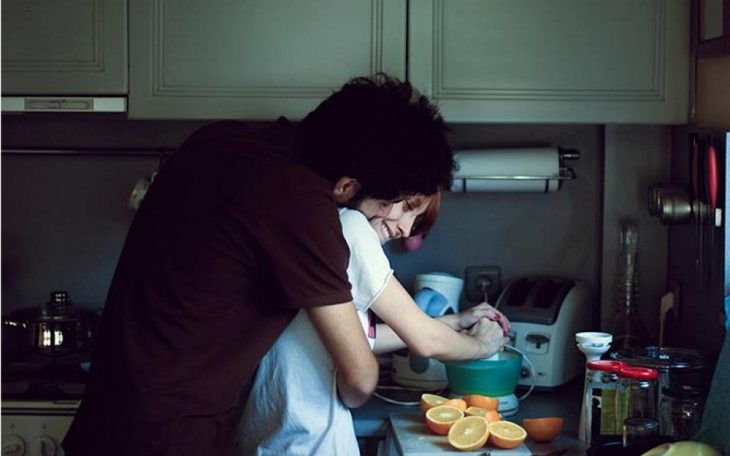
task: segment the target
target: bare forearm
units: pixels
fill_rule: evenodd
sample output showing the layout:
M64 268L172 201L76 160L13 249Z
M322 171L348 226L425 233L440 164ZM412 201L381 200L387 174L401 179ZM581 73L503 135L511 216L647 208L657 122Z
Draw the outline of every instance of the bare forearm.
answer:
M337 383L337 388L340 399L348 408L356 408L362 406L370 397L375 386L372 387L372 391L369 386L364 388L358 385L361 382L356 382L343 378L343 374L339 371L337 371L336 381Z
M378 324L376 330L377 335L373 349L374 353L378 355L398 350L406 347L405 342L386 324Z
M331 357L337 371L337 386L340 397L344 404L352 408L358 407L367 401L377 385L379 368L377 363L363 332L354 307L351 303L338 304L307 309L308 314L320 337Z
M383 291L371 307L375 312L400 338L408 347L411 352L420 356L437 358L443 360L466 359L474 359L491 356L499 350L503 343L502 331L496 323L491 326L484 323L480 325L486 331L480 331L477 338L474 334L468 334L457 331L447 323L430 317L420 310L410 296L402 287L395 278L391 278ZM387 345L384 340L383 348Z
M433 358L444 361L466 359L476 359L490 357L501 348L501 340L495 338L494 343L487 343L475 337L454 330L445 323L438 320L431 320L432 324L428 328L424 328L423 331L428 331L428 335L418 344L409 345L410 350L415 354L420 356Z

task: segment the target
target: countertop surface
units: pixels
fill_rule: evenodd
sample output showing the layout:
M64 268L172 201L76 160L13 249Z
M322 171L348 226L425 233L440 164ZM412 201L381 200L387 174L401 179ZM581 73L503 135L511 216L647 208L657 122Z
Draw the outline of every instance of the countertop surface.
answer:
M551 390L535 390L519 403L519 408L516 414L504 419L521 424L521 419L552 416L563 417L564 425L561 435L551 444L535 444L529 440L525 442L530 450L524 454L554 454L566 449L568 451L561 454L584 454L581 442L577 441L582 388L582 379L577 379ZM387 438L395 441L391 419L391 414L399 426L420 415L420 411L418 405L400 405L389 403L377 397L373 397L362 407L352 410L356 435L365 438ZM434 441L445 437L433 436L429 441L429 435L425 430L416 453L405 452L405 454L427 454L431 445L440 446L442 442ZM451 396L448 390L440 394L444 396ZM525 392L518 389L517 396L521 396ZM421 395L414 393L412 399ZM382 395L387 395L389 391L383 391ZM395 454L404 454L400 450ZM392 446L392 441L388 443Z
M502 449L495 447L490 443L479 449L471 452L460 451L451 447L446 436L436 435L429 431L424 423L422 414L417 412L397 413L390 415L391 430L386 438L383 456L404 456L467 455L482 456L486 453L490 456L542 456L565 455L581 455L585 453L583 444L576 439L565 435L560 435L551 442L538 444L528 438L524 443L513 449Z

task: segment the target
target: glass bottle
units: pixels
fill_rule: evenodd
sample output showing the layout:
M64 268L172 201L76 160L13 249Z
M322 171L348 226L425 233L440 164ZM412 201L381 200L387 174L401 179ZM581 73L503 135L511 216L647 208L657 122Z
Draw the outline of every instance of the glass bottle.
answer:
M583 404L584 408L582 418L584 419L580 434L583 440L591 446L596 447L612 442L621 440L621 427L616 425L616 397L619 381L618 373L621 368L628 367L624 363L617 361L605 360L589 361L586 365L586 374Z
M620 246L618 260L618 275L615 300L615 306L617 310L614 322L613 340L615 348L624 348L645 346L649 339L638 313L639 290L638 285L639 280L638 267L638 243L639 237L638 228L635 222L631 220L625 220L621 222L620 237Z

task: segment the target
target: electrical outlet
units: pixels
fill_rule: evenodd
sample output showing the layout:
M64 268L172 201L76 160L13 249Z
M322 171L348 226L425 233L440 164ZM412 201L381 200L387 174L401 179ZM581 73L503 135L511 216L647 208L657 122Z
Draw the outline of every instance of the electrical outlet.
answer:
M494 300L496 292L500 290L500 281L501 271L499 267L495 266L470 266L466 268L464 275L465 277L465 290L464 294L467 301L483 302L485 291L490 298Z

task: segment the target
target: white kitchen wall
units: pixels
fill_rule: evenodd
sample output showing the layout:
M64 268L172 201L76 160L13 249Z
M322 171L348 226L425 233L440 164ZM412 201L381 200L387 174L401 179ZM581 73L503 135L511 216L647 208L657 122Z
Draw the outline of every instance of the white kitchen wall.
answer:
M648 213L647 188L652 184L670 182L671 146L671 127L612 125L605 128L605 142L606 146L605 165L604 203L601 280L604 285L601 292L602 312L601 317L602 327L608 330L612 329L617 276L617 256L619 249L619 225L622 218L632 218L637 222L639 231L639 251L638 255L639 271L639 313L649 334L654 337L658 337L659 308L661 297L667 290L667 252L669 239L668 228ZM658 344L658 338L651 341Z
M3 154L2 160L2 313L18 307L38 306L48 301L50 290L68 290L75 304L94 308L102 306L126 233L134 214L126 205L134 184L139 179L150 174L157 166L158 160L155 156L81 155L13 155Z
M405 253L396 244L388 249L396 274L409 288L416 274L439 271L461 276L468 265L495 265L501 268L503 284L520 276L548 275L575 278L586 281L596 293L598 288L600 248L602 163L603 159L602 128L597 126L550 125L453 125L452 130L452 143L455 149L502 147L551 146L577 150L581 155L580 160L565 161L576 173L577 179L564 182L562 189L554 193L445 193L439 220L419 252Z

